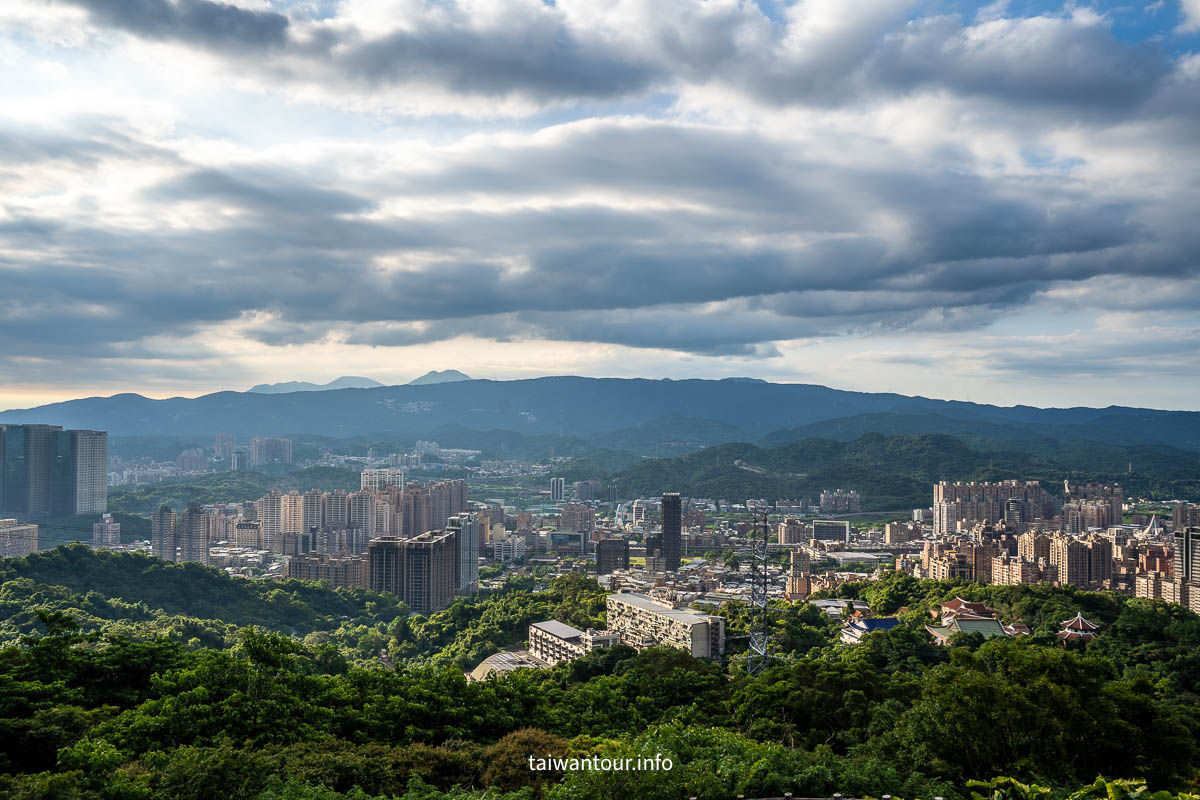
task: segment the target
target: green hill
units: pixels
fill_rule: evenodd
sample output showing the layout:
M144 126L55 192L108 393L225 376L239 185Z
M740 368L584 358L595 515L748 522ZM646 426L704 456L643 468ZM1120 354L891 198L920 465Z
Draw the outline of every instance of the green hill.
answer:
M1165 447L1090 447L1085 443L1047 444L1039 448L979 449L963 439L943 434L888 436L872 432L851 441L812 438L767 448L745 443L724 444L674 458L641 460L614 477L622 496L654 495L666 491L678 491L690 496L722 498L734 501L799 497L815 498L822 490L841 487L862 492L865 510L893 510L929 505L931 483L942 480L999 480L1011 478L1043 481L1052 492L1061 492L1061 481L1101 480L1122 483L1129 495L1163 499L1200 497L1200 461L1189 453ZM1134 472L1127 472L1128 462L1134 461Z

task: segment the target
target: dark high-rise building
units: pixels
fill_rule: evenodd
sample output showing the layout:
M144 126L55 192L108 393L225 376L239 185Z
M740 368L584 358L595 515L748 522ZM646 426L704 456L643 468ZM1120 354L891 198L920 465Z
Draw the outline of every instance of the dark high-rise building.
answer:
M394 537L377 537L368 543L368 583L371 590L394 593L401 598L415 614L430 614L445 608L452 602L459 583L459 561L457 531L430 531L409 539Z
M400 596L403 595L404 540L398 537L379 537L369 541L367 550L368 558L368 588L378 592L386 592Z
M1174 534L1174 579L1194 583L1200 583L1200 528L1177 530Z
M596 542L595 548L597 568L597 573L601 575L611 573L618 569L629 570L629 541L624 539L603 539Z
M107 433L100 431L63 431L61 427L48 425L0 425L0 511L30 516L55 514L66 515L101 513L107 511Z
M209 546L212 524L212 515L197 503L192 502L179 518L178 525L178 537L180 550L178 560L182 562L195 562L207 565L210 563Z
M452 531L431 531L404 541L404 576L403 599L413 612L427 615L448 607L456 594L459 576L457 535Z
M682 513L681 498L678 493L665 493L662 498L662 529L661 548L664 559L664 569L669 572L678 570L680 564L681 550L681 523Z
M458 590L461 594L471 595L478 590L479 574L479 542L480 536L476 515L468 513L461 513L451 517L447 523L447 530L454 532L458 546L459 571Z
M164 505L151 516L151 549L154 556L172 562L176 561L178 544L178 521L176 513L169 505Z

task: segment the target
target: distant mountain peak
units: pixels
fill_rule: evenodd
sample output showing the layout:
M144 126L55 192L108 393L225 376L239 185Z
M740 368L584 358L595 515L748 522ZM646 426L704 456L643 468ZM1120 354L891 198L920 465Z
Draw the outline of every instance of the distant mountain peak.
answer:
M457 370L452 369L448 369L443 371L432 370L417 378L409 382L409 385L425 385L473 380L471 377Z
M374 388L384 386L384 384L369 378L354 376L343 376L324 384L316 384L304 381L294 381L269 384L258 384L247 391L251 393L270 394L278 394L308 391L323 391L352 388Z

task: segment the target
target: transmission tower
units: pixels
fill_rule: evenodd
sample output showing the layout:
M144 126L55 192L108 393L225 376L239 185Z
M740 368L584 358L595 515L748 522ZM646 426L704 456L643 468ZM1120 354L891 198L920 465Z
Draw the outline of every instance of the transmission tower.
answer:
M768 564L768 546L769 526L767 514L763 513L758 532L761 538L752 538L750 545L751 573L750 627L749 644L746 666L747 673L753 675L765 669L769 662L769 631L770 625L768 589L769 585Z

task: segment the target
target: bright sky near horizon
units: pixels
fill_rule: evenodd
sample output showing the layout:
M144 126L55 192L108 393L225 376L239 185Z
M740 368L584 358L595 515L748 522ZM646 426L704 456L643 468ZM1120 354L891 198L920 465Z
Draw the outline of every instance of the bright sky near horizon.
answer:
M1200 406L1200 0L1118 3L784 0L230 0L5 0L0 18L0 409L128 391L160 397L355 374L397 384L433 369L456 368L476 377L520 378L551 374L670 378L743 376L1003 404Z

